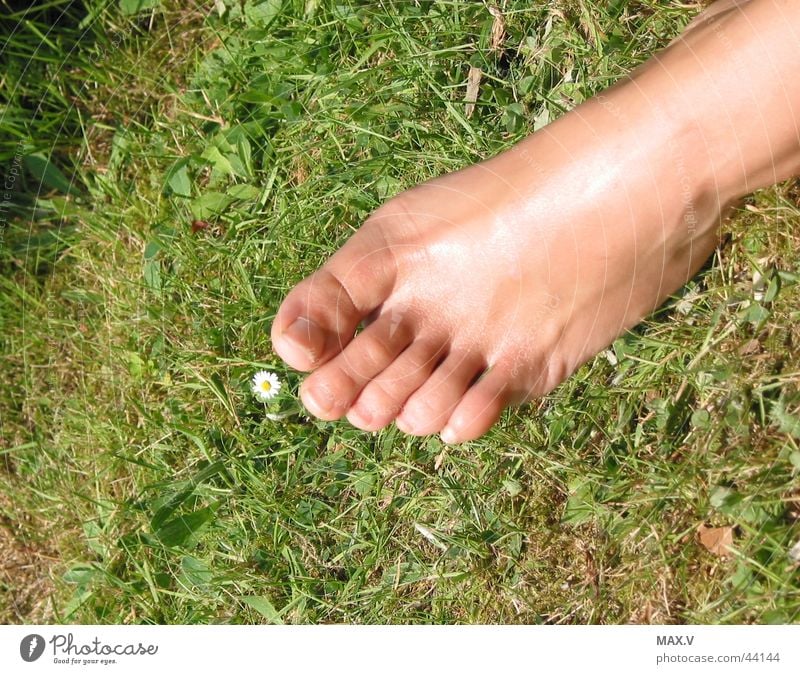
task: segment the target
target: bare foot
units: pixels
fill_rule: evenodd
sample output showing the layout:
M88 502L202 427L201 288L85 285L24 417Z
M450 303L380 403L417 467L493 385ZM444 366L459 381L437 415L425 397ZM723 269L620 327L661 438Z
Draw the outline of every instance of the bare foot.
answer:
M718 181L721 169L708 159L709 134L692 121L683 121L666 102L673 95L661 61L573 111L510 150L486 162L417 186L384 204L324 266L293 289L280 308L271 330L275 350L291 367L311 372L300 389L303 402L313 414L328 421L345 416L357 427L375 431L395 420L400 430L417 435L439 433L447 443L477 438L488 430L506 406L546 394L628 328L637 323L694 274L714 248L721 210L737 195Z

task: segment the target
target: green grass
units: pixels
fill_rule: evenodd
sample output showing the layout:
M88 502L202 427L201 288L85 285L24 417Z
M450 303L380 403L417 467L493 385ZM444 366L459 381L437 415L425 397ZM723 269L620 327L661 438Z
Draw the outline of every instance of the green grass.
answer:
M546 399L508 413L482 440L447 449L437 438L409 439L393 428L374 435L298 416L270 422L248 392L248 380L258 368L280 372L289 406L300 380L272 355L268 329L282 295L341 243L383 199L409 186L496 153L616 80L677 34L694 13L676 2L508 1L504 6L508 34L502 56L489 48L492 17L481 2L226 1L222 17L207 4L139 1L73 3L55 0L45 9L3 17L0 157L3 183L16 176L2 212L0 251L0 620L12 622L529 622L791 622L800 616L800 579L786 552L800 536L800 413L798 333L798 187L788 183L752 196L727 227L727 237L707 269L655 316L617 342ZM698 524L735 527L735 554L727 560L710 554L696 541ZM477 108L470 119L464 115L464 86L470 64L485 70ZM764 293L753 287L755 271L764 278ZM210 225L193 233L192 220Z

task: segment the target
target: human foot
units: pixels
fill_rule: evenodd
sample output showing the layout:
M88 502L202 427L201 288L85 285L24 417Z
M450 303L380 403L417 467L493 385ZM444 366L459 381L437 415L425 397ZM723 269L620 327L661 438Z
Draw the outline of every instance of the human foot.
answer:
M721 210L738 195L736 156L726 165L711 157L731 157L722 135L674 112L671 74L688 66L679 54L669 65L670 51L658 65L642 69L628 82L585 104L507 152L483 163L423 184L385 203L321 269L294 288L282 305L272 327L273 348L292 367L313 373L302 383L301 397L308 410L324 420L345 416L360 429L377 430L395 420L400 430L420 436L439 432L447 443L479 438L496 421L505 406L545 394L626 329L637 323L691 276L713 250ZM705 47L694 43L689 51L695 56Z
M299 284L285 300L273 324L273 342L279 355L294 368L314 371L301 386L302 401L313 414L326 420L346 416L356 427L375 431L395 419L400 430L420 435L440 432L450 443L475 438L487 431L507 405L547 393L624 330L638 322L692 275L712 250L717 212L714 202L701 205L694 192L685 204L675 160L665 161L654 135L664 142L663 134L619 132L614 114L598 102L578 115L567 116L500 157L418 186L383 205L319 271ZM368 325L353 339L354 332L364 320ZM690 204L694 221L687 222Z

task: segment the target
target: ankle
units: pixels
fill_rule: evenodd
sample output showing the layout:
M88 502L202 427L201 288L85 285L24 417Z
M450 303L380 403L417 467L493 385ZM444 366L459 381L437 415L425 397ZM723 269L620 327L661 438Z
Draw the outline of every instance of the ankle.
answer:
M795 33L800 26L800 12L797 7L787 5L782 13L773 2L758 0L720 2L719 11L707 11L681 36L631 78L631 83L654 98L667 116L675 120L676 141L691 160L699 180L700 194L714 197L722 207L752 191L790 177L800 169L800 145L797 134L800 117L800 85L794 75L799 63Z

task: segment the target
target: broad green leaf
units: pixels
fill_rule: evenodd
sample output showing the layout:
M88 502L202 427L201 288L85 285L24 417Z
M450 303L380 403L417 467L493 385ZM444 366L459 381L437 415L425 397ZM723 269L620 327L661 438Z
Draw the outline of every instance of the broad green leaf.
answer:
M146 260L154 258L162 248L160 243L157 241L150 241L145 248L144 255L144 259Z
M770 315L770 311L759 303L753 302L744 313L745 320L751 323L756 324L760 323L768 319Z
M737 496L736 492L732 489L722 486L717 486L711 493L709 497L709 501L712 507L719 509L728 502L729 504L733 498Z
M265 618L272 624L284 624L279 613L268 599L262 596L247 596L240 598L244 603L255 610Z
M774 301L780 292L781 286L781 277L775 273L770 280L764 295L763 302L770 303Z
M242 166L244 176L248 177L252 175L253 171L252 164L252 151L250 143L247 137L243 136L236 139L236 145L237 155Z
M222 153L218 147L211 145L203 150L201 157L206 160L211 164L213 172L221 176L234 176L236 172L229 159Z
M188 158L182 158L175 162L168 171L165 180L165 186L169 188L173 194L186 197L191 196L191 183L188 172Z
M149 259L144 262L143 272L145 283L152 291L160 291L161 287L161 281L160 264L157 260Z
M155 8L159 6L161 0L120 0L119 4L120 10L124 15L132 16L146 10Z
M72 185L70 181L57 166L42 154L33 154L25 157L24 160L25 165L31 175L43 185L49 188L54 189L66 194L79 194L79 191Z
M76 564L64 573L63 580L67 583L72 584L85 585L91 581L96 574L96 568L88 564Z
M37 198L36 203L37 208L55 212L61 218L65 220L70 218L79 217L87 218L87 210L76 203L67 196L60 196L54 195L47 199Z
M784 403L780 400L774 403L770 411L770 416L773 422L777 423L779 432L787 433L800 440L800 417L786 411Z
M96 554L102 557L104 557L107 551L105 546L101 543L100 539L102 535L102 529L96 520L87 520L82 526L84 532L86 545Z
M207 193L192 201L191 208L193 216L197 219L207 219L222 214L230 205L235 199L221 192L207 192Z
M234 185L227 189L227 195L237 200L250 201L257 199L261 193L261 190L253 185L242 184L240 185Z
M191 545L199 534L213 519L219 505L215 504L169 520L154 532L159 540L167 547L179 547Z
M570 485L570 495L565 505L561 520L563 524L579 525L592 520L595 515L595 501L590 482L577 483Z
M427 569L421 564L414 562L399 562L386 568L385 569L382 578L382 583L389 586L399 586L418 582L426 578L428 574Z
M183 487L167 498L166 500L160 499L161 502L151 520L151 526L154 531L159 529L192 494L197 486L203 483L216 475L222 471L224 466L220 460L210 464L197 473L189 482L185 482Z
M692 413L691 420L692 426L699 429L708 429L710 426L710 413L704 409L697 409Z
M138 353L130 351L126 351L123 356L127 362L129 372L134 378L139 379L142 377L146 366L145 362Z
M283 0L265 0L261 2L257 2L250 0L244 4L244 15L246 23L251 26L257 28L262 28L266 27L277 17L281 10L283 4Z
M520 494L523 490L522 485L516 480L512 478L508 478L503 481L503 486L505 490L510 496L515 497Z
M182 558L181 565L184 579L187 585L195 587L200 587L208 585L211 581L213 577L213 572L204 561L188 555Z
M70 599L61 611L61 618L66 619L70 617L85 603L93 596L93 590L82 584L76 587L75 591Z
M363 498L370 494L376 482L376 476L374 473L365 471L360 471L356 473L356 478L353 484L353 489L359 496Z

